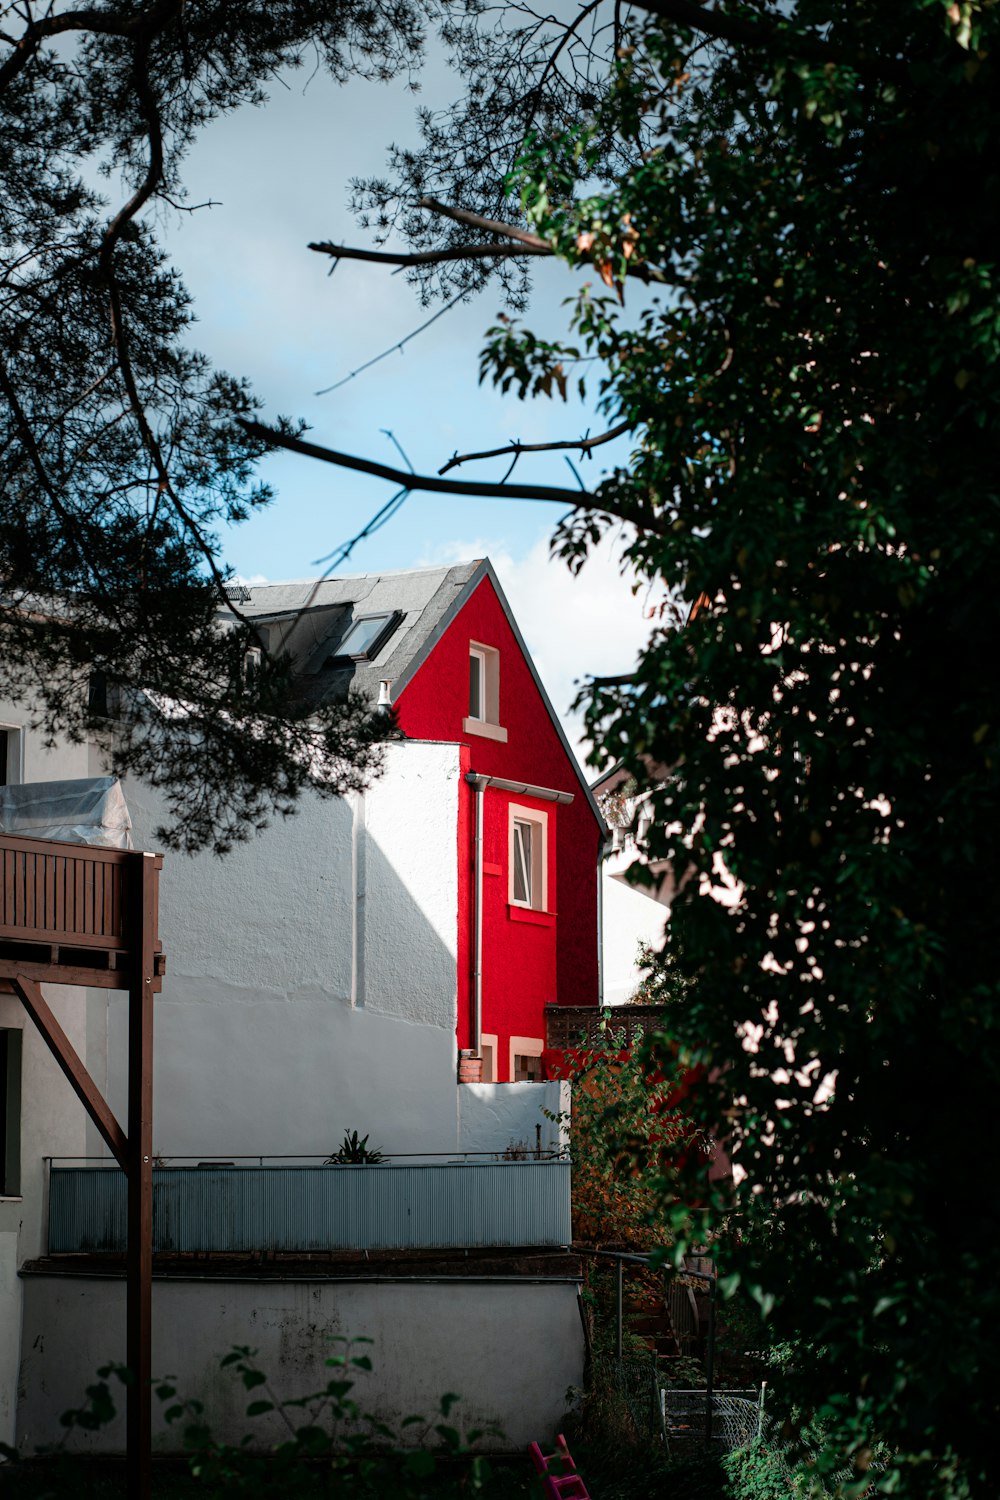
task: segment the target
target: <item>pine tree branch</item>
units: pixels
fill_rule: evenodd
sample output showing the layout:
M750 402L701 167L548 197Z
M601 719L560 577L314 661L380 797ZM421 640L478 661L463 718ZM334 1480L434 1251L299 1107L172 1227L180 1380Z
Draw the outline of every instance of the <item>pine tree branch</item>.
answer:
M14 44L14 50L0 67L0 94L23 70L33 58L45 40L71 32L84 32L133 40L152 37L175 14L180 14L185 0L161 0L158 4L127 19L109 10L83 9L49 15L37 21L29 20L25 30Z
M139 108L147 128L149 143L149 159L145 175L135 192L110 222L103 237L98 258L98 268L107 286L114 348L129 404L158 479L158 492L150 523L154 520L160 496L166 495L174 510L205 560L216 585L222 595L225 581L212 549L195 520L177 493L159 442L149 421L134 374L119 285L114 266L114 250L126 227L156 192L163 178L164 162L162 128L157 100L149 77L148 64L153 31L141 33L134 51L132 75ZM242 623L246 623L240 611L232 604L231 610ZM172 0L168 9L175 9L176 0Z

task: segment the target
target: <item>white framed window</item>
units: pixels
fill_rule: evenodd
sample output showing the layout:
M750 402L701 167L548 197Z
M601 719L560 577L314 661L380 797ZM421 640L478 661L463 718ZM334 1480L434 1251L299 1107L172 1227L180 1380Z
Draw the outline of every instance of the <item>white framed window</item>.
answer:
M511 1036L510 1041L510 1071L509 1076L512 1082L543 1082L542 1059L544 1043L541 1038L533 1037Z
M509 811L509 901L511 905L544 912L548 912L548 814L511 803Z
M498 649L472 640L469 650L469 671L468 714L462 722L465 732L504 742L508 741L507 730L500 725L499 706L499 675L500 655Z

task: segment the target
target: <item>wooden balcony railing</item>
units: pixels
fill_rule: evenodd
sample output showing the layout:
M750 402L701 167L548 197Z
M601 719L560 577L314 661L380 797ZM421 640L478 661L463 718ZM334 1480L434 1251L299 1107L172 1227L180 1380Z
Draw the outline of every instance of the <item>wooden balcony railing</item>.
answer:
M110 987L127 986L135 955L132 951L141 925L140 884L145 855L139 852L0 834L0 978L15 973L44 980ZM158 980L163 975L164 961L159 939L154 939L154 972ZM154 879L162 862L156 857Z
M668 1028L667 1014L660 1006L622 1005L612 1007L586 1006L549 1006L545 1007L546 1029L546 1044L549 1049L563 1050L581 1048L595 1048L628 1051L650 1031Z

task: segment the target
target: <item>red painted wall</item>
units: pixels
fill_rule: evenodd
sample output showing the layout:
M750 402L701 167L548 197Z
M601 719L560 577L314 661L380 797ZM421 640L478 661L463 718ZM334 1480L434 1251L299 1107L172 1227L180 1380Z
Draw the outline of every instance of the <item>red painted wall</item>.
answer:
M483 1032L498 1036L496 1079L509 1082L509 1043L511 1035L544 1038L544 1005L597 1003L597 862L600 828L489 579L484 579L395 703L400 727L409 737L462 743L462 774L472 771L573 793L571 805L537 801L488 787L484 795ZM508 809L512 801L548 815L548 916L511 907L509 903ZM471 1025L475 795L464 779L460 790L458 839L459 901L458 1047L471 1044ZM463 731L468 710L470 640L499 651L499 722L508 732L507 744Z

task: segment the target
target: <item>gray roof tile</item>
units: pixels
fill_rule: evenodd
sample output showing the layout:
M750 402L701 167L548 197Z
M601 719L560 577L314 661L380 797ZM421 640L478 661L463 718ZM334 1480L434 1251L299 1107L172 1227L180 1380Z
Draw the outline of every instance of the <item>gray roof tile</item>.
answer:
M455 566L361 575L334 579L246 586L251 597L236 604L241 614L259 626L269 651L289 652L306 699L316 704L344 698L350 686L376 701L380 680L391 680L394 699L435 643L441 627L452 615L461 598L485 573L486 565L478 560ZM385 611L398 611L402 618L371 661L326 666L356 618Z

